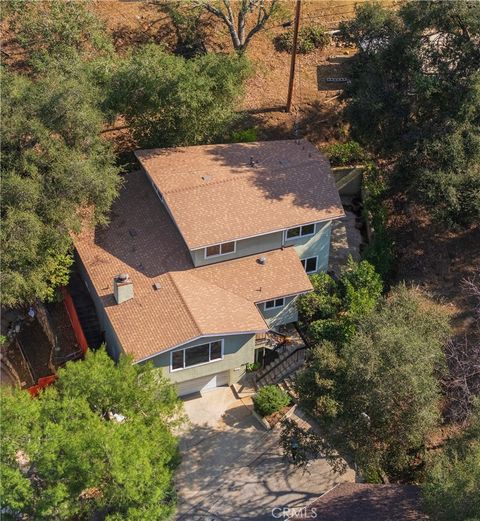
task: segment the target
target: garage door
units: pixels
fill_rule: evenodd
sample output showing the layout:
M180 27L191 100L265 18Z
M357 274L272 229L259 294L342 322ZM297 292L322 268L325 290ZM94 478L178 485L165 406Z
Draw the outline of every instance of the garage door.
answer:
M223 372L208 376L191 380L177 384L177 389L179 396L200 392L204 393L219 387L228 385L229 375L229 371Z

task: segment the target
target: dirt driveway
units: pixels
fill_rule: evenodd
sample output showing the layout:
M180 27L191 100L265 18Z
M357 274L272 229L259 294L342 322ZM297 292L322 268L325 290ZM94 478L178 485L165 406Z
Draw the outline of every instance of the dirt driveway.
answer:
M279 444L278 430L266 431L257 422L251 413L251 400L247 398L237 399L229 388L221 388L207 394L203 397L188 401L184 404L192 422L190 428L182 434L181 445L183 456L176 480L179 497L179 506L177 520L228 521L239 520L273 520L284 507L301 508L339 482L354 480L354 473L350 470L342 476L334 473L323 459L313 461L306 472L297 470L283 458Z

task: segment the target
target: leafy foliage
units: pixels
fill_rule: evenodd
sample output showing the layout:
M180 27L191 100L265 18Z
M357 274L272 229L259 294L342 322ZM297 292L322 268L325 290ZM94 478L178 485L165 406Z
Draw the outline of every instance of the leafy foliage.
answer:
M480 215L480 76L477 65L480 61L479 35L480 4L463 0L445 3L434 1L405 3L398 11L390 11L376 2L357 5L355 19L342 25L342 31L347 40L357 45L360 51L355 59L352 76L352 83L348 93L350 100L347 111L354 135L363 143L376 149L386 157L397 159L397 174L410 189L408 193L418 195L437 217L449 224L462 225L474 222Z
M124 358L117 365L101 350L87 355L85 361L68 363L59 373L59 380L33 400L25 391L1 387L3 422L2 428L1 483L2 506L24 515L26 519L51 520L90 519L99 515L109 521L123 520L168 519L174 510L172 473L177 461L177 442L171 431L181 419L179 402L172 385L150 366L131 365L131 360ZM114 414L121 415L126 418L115 420Z
M31 301L35 298L50 299L55 286L66 283L70 261L69 250L71 242L69 232L77 230L80 224L79 210L94 206L95 222L104 223L111 203L116 195L120 180L111 147L99 136L104 118L99 106L100 95L96 86L89 81L87 71L77 62L72 62L67 68L51 67L33 81L14 73L4 72L2 84L2 127L3 195L1 239L3 255L2 284L4 305L10 306Z
M236 131L232 133L231 141L234 143L243 143L254 142L258 140L257 129L253 127L243 130Z
M456 439L450 441L444 451L434 459L427 472L427 477L423 489L424 503L427 511L433 519L440 521L454 521L475 520L480 518L480 406L478 402L476 408L472 415L469 426L464 433Z
M375 266L375 268L386 282L391 274L394 262L394 244L387 227L387 221L388 213L384 203L384 199L387 189L385 177L380 170L373 165L369 165L365 170L363 174L363 210L365 219L369 221L373 234L372 238L366 249L363 253L363 258Z
M249 70L246 60L240 57L210 54L189 60L168 54L158 46L151 44L140 49L120 64L112 77L110 103L114 111L122 114L132 129L133 135L141 147L149 147L200 144L222 138L237 117L234 108L234 102L241 93L243 81L247 76Z
M348 141L344 143L335 143L326 147L326 153L332 166L338 166L351 165L362 162L366 159L366 154L360 144L354 141Z
M253 399L255 410L262 416L269 416L275 412L279 411L290 403L290 398L288 394L277 386L275 385L267 385L259 389Z
M413 468L424 447L427 437L439 420L439 405L440 391L436 373L442 370L444 360L442 346L448 334L448 320L416 291L399 286L387 297L381 299L374 312L362 316L357 322L357 330L341 348L325 342L315 350L306 370L299 375L296 383L302 405L311 413L324 428L329 442L341 451L352 455L366 477L386 475L392 478L405 477Z
M311 279L314 291L299 298L297 305L301 319L307 326L307 332L314 344L326 340L339 344L345 343L355 331L355 325L358 320L374 309L383 289L381 278L370 263L363 261L357 264L350 256L338 282L329 275L324 273L312 275Z
M113 46L102 22L88 7L90 1L68 0L69 1L59 0L37 1L31 0L22 1L16 0L7 0L9 20L10 25L16 36L19 43L27 52L32 62L42 60L47 57L57 57L81 54L86 58L90 58L99 54L112 52Z
M310 25L301 28L298 33L297 46L297 52L301 54L307 54L312 52L316 49L322 49L328 46L330 42L330 36L325 28L317 25ZM278 51L285 51L291 53L293 50L293 29L288 31L275 37L274 42L275 46Z

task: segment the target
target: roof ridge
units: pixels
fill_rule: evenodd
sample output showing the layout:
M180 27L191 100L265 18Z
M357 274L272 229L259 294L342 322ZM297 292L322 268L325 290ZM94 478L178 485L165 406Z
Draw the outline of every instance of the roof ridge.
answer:
M188 192L196 189L214 185L219 185L225 183L238 181L251 176L251 168L248 171L235 174L235 177L218 179L219 180L213 180L203 184L199 183L185 187L162 190L162 193L165 195L184 192ZM318 163L322 164L324 162L319 159L313 158L309 160L297 163L293 165L278 166L275 170L289 170L312 164ZM208 172L208 170L196 170L195 173ZM156 181L154 181L160 190L161 189ZM273 168L270 168L271 171Z
M186 310L195 326L197 330L200 334L203 334L202 328L199 325L193 313L180 290L176 281L173 275L173 274L177 272L167 272L167 274L171 281Z

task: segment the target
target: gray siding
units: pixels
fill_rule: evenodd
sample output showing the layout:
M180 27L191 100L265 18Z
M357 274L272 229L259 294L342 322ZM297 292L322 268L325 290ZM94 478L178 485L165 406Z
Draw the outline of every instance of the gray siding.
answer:
M244 364L254 362L255 334L243 334L241 335L232 335L202 338L189 342L170 351L162 353L149 360L156 367L161 368L163 373L173 382L178 383L228 370L230 373L229 384L237 382L245 373L246 368ZM170 362L171 352L197 345L217 340L223 339L224 343L224 355L223 360L221 360L181 370L174 371L170 371Z
M300 259L316 256L318 257L318 271L326 271L328 266L331 228L331 221L327 221L329 222L316 224L316 232L313 236L303 237L294 240L284 241L284 232L282 231L241 240L236 242L236 252L229 254L205 259L205 248L191 251L193 262L196 267L215 263L251 255L281 248L283 244L286 246L294 246Z
M295 301L297 297L287 297L285 300L285 304L283 307L275 309L265 310L263 302L257 305L269 327L273 328L299 320L298 319L298 314Z
M316 233L312 236L306 237L302 237L298 239L287 241L286 244L294 246L300 259L304 259L315 256L318 256L317 271L326 271L328 267L330 245L331 229L331 221L324 223L316 223Z
M196 267L247 256L276 249L281 248L283 232L277 232L268 234L241 240L236 242L236 252L229 254L205 259L205 248L191 251L193 262Z

